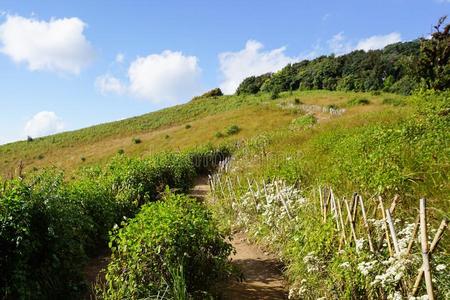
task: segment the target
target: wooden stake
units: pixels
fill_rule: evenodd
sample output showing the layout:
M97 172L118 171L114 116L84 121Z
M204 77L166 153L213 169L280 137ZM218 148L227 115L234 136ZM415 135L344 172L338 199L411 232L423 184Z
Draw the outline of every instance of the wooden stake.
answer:
M386 212L386 217L389 227L392 239L392 243L393 242L396 255L400 255L400 250L395 230L393 221L391 215L390 210L388 209L386 209L385 214Z
M339 249L341 249L342 243L343 241L346 245L347 243L347 241L345 229L345 225L343 219L341 206L340 201L338 198L337 203L338 211L341 224L342 231L341 229L342 234L339 245Z
M347 213L347 218L350 225L351 231L351 233L355 242L355 246L356 246L357 240L355 229L352 222L352 213L349 206L348 202L344 197L344 202L346 207Z
M384 208L383 200L382 200L381 196L379 196L380 208L382 212L383 223L383 227L385 231L385 236L383 236L382 237L380 241L380 243L379 250L380 248L381 250L384 239L384 237L386 237L387 244L390 256L392 257L393 256L393 252L392 247L390 241L388 228L386 222L386 216Z
M406 249L406 254L407 256L411 253L412 247L414 243L415 238L416 238L419 226L420 219L420 215L418 215L415 221L414 227L411 238L408 244L407 251Z
M420 221L421 243L423 263L423 271L425 279L427 294L429 300L434 300L434 296L433 292L431 272L429 260L428 243L427 231L426 214L426 201L423 197L420 201Z
M374 249L371 236L370 229L370 228L367 221L365 209L362 196L358 196L359 201L361 209L363 221L364 226L366 230L368 239L369 248L371 252L374 252Z
M331 210L332 208L334 218L336 222L337 229L339 232L340 228L339 219L337 209L336 203L332 189L330 187L330 196Z
M430 246L429 252L427 253L432 254L436 248L440 240L443 235L445 229L447 228L448 224L448 219L444 218L439 227ZM421 266L418 271L418 276L417 274L416 280L411 293L411 297L416 295L420 285L422 279L424 274L423 270L423 266Z

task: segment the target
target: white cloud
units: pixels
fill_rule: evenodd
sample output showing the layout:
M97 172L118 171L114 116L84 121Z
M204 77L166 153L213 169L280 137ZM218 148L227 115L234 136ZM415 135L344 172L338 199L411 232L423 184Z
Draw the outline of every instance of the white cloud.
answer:
M200 90L200 78L201 70L199 66L197 57L193 56L186 56L179 52L174 52L167 50L159 54L152 54L145 57L139 57L132 62L128 70L129 83L129 91L133 96L151 101L156 103L165 102L178 102L187 98L191 97Z
M247 77L254 75L258 75L269 72L274 72L281 69L289 63L299 60L298 58L286 56L285 54L286 46L269 51L262 51L264 46L260 42L253 40L248 40L244 49L237 52L225 52L219 54L220 70L223 76L223 80L220 87L224 93L229 94L234 93L241 81Z
M396 32L392 32L392 33L385 35L375 35L365 39L360 40L357 44L355 49L368 51L371 50L381 49L390 44L396 43L401 41L401 36L400 34Z
M347 40L347 39L343 33L344 32L339 32L339 33L335 35L329 40L328 41L328 46L332 53L336 54L337 55L341 55L352 51L353 49L352 45Z
M117 78L109 74L106 74L99 76L96 78L95 85L98 90L104 95L108 93L113 93L121 95L125 93L127 89L126 85L120 80Z
M123 53L118 53L116 56L115 61L120 64L124 62L124 59L125 57Z
M367 51L372 50L381 49L390 44L400 42L401 40L401 36L398 32L393 32L389 34L383 35L375 35L367 38L361 39L355 44L350 41L344 34L343 32L338 32L340 33L334 35L331 39L327 41L329 51L337 55L342 55L350 52L356 50L362 50Z
M184 53L167 50L159 54L152 54L145 57L139 57L131 63L128 69L128 83L123 83L118 79L108 74L99 76L96 81L97 88L103 93L111 92L116 94L127 93L132 96L150 101L156 103L168 102L171 103L178 103L184 100L189 99L201 90L200 78L201 70L199 66L197 57L193 56L186 56L182 54Z
M61 118L58 117L54 112L46 111L41 111L32 117L26 124L24 128L24 132L26 136L36 137L48 135L60 132L64 129L64 123Z
M40 70L77 74L93 60L94 56L94 51L91 45L84 35L83 31L87 25L81 20L77 18L72 18L52 19L48 21L42 21L32 18L26 18L19 16L7 15L5 22L0 25L0 43L3 45L0 51L11 58L14 62L27 64L28 69L33 71Z
M322 21L324 22L328 20L331 16L331 13L327 13L322 16Z

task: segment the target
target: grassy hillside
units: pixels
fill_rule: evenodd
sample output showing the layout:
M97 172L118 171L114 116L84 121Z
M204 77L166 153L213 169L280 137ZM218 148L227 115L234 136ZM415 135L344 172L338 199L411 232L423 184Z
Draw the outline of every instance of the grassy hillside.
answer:
M300 104L295 104L294 99L299 99L303 104L325 106L337 105L347 109L346 116L367 111L378 111L387 109L402 110L406 109L387 105L381 105L384 99L403 99L403 97L391 94L383 94L376 96L366 93L315 91L282 93L278 99L272 101L270 94L213 97L197 99L186 104L176 106L129 119L95 126L79 130L36 139L31 142L23 141L0 146L0 175L7 176L14 173L21 160L26 171L47 166L54 166L66 170L72 170L84 165L90 165L100 162L105 162L121 149L126 153L135 156L141 156L164 150L178 150L208 143L216 144L250 137L260 133L287 127L296 116L302 114ZM217 138L216 132L225 133L226 128L236 124L242 129L238 134L227 137ZM349 107L348 100L367 97L371 105ZM321 122L329 119L329 114L315 112ZM289 109L279 104L291 101L296 109ZM139 143L135 143L132 139L140 139Z

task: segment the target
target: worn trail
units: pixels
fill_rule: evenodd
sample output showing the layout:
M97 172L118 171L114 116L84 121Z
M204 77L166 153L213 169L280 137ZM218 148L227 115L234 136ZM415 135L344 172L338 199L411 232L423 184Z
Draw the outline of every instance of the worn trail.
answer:
M232 262L241 271L241 276L232 279L221 288L221 299L226 300L230 299L255 300L274 299L272 300L283 299L288 299L287 292L282 274L280 262L273 256L265 252L257 246L248 242L247 236L243 233L235 233L232 240L232 244L236 251L235 255L229 256ZM197 180L195 186L191 191L191 195L203 200L209 191L208 181L206 177L202 177Z

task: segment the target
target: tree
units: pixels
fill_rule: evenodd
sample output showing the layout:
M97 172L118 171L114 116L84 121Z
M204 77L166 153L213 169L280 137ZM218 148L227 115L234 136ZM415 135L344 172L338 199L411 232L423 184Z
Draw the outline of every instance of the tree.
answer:
M450 54L450 24L443 25L448 17L446 16L440 18L436 26L434 26L435 31L432 34L430 39L422 39L421 42L420 53L418 63L419 76L424 80L428 88L431 88L437 90L443 90L449 88L450 84L450 64L449 60Z

